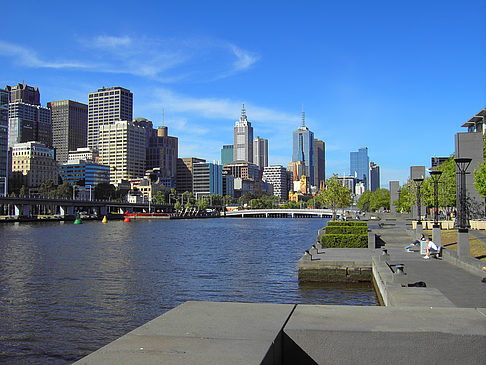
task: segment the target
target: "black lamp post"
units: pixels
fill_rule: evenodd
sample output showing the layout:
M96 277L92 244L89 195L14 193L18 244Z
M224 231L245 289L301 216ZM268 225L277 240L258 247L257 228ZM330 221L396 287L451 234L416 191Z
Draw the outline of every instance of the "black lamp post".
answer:
M434 219L434 228L438 228L439 227L438 220L439 215L438 212L438 185L442 172L443 171L437 170L431 170L429 172L433 181L434 185L434 206L435 210Z
M457 197L458 213L456 219L456 226L458 229L458 256L463 257L469 257L470 255L469 249L468 226L468 217L466 203L466 174L468 174L466 171L472 160L471 158L456 158L455 161L456 165L457 187Z
M421 195L420 191L421 185L424 180L424 178L415 178L413 179L416 184L417 189L416 192L417 206L417 210L418 218L417 225L421 224Z

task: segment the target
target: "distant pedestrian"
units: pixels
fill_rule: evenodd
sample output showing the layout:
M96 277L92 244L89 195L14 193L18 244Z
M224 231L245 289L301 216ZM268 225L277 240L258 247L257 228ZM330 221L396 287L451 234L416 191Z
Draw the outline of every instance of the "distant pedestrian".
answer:
M410 249L411 248L415 246L416 245L420 244L421 241L425 241L426 239L425 240L425 235L423 234L421 234L420 240L416 240L412 243L411 244L404 247L407 251L407 252L411 252Z
M428 238L426 240L427 245L425 249L426 250L426 254L424 258L425 259L429 259L430 257L430 252L433 251L437 252L438 250L438 246L432 241Z

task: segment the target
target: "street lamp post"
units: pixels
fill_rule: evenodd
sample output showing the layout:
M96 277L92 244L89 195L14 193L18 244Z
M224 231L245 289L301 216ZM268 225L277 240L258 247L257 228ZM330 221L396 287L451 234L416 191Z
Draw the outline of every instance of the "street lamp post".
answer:
M472 160L471 158L456 158L455 160L456 166L457 196L458 213L456 219L456 226L458 229L458 256L464 258L470 256L469 244L468 229L469 226L468 221L468 216L466 202L466 174L469 174L466 171Z
M429 172L434 184L434 209L435 209L433 229L433 242L437 244L437 245L441 245L441 234L440 225L438 220L439 216L438 208L439 210L438 195L438 186L442 171L438 170L430 170Z
M416 229L416 233L417 239L419 239L421 234L423 234L423 228L421 220L421 194L420 190L422 182L424 181L424 177L418 177L420 178L415 178L413 179L416 184L416 188L417 188L416 192L417 208L417 215L418 217Z

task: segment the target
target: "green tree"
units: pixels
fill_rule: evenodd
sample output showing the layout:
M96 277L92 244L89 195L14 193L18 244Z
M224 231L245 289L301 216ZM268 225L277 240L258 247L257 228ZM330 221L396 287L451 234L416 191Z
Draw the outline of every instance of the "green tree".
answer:
M359 199L357 203L358 208L362 211L368 212L369 210L370 212L370 205L371 191L368 190L361 194Z
M193 193L188 191L185 191L182 195L182 201L185 203L186 207L188 203L191 207L194 204L195 200Z
M152 202L155 204L166 204L167 201L166 194L165 192L160 190L152 197Z
M114 199L116 195L116 190L115 186L108 183L100 183L94 187L94 195L95 199L101 200L105 200Z
M237 200L229 195L227 195L223 197L223 204L225 205L232 204Z
M26 189L25 185L22 185L19 192L19 196L24 197L22 196L26 196Z
M55 197L56 193L56 186L55 186L53 181L51 180L50 180L43 182L40 186L39 191L41 196L46 197Z
M68 199L72 198L73 194L73 187L66 181L57 187L56 194L57 197L59 198L63 198Z
M482 163L484 164L479 164L477 169L475 169L474 174L474 187L481 197L486 198L486 164Z
M385 210L389 210L390 208L390 192L386 189L378 189L372 193L371 192L369 204L370 202L370 209L373 211L379 210L380 208L384 208Z
M398 212L410 212L412 203L411 194L411 183L409 180L399 191L399 199L395 200L394 204Z
M208 197L204 196L202 197L201 197L196 201L196 205L199 209L200 210L204 210L208 208L209 206L209 201Z
M321 200L322 204L327 207L331 208L333 215L333 220L336 220L337 210L342 209L352 204L352 194L351 190L344 186L338 179L337 173L330 178L325 181L325 188L320 191L317 197Z
M292 201L288 201L286 202L279 207L282 209L298 209L300 206L298 202Z
M177 202L174 204L174 208L177 212L178 211L180 210L182 206L180 202L179 201L175 201Z

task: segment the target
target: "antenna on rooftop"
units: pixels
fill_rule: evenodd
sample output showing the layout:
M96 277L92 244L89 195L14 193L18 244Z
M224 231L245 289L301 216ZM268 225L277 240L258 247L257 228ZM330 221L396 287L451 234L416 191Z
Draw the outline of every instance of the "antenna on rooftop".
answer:
M164 108L162 108L162 124L160 125L164 126Z
M302 103L302 127L305 127L305 117L304 106Z
M246 111L244 103L243 102L242 109L242 119L246 119L247 115L246 117Z

